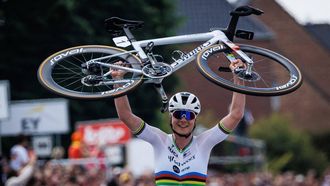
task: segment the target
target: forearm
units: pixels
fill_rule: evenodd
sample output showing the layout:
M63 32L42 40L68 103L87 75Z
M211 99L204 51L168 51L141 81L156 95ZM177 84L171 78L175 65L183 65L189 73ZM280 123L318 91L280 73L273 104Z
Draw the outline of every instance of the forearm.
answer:
M114 99L115 104L118 116L120 120L124 122L127 126L129 128L133 131L137 130L139 127L141 123L141 119L133 114L127 97L126 95Z
M227 129L230 130L230 131L235 129L240 120L243 118L244 114L246 100L246 96L243 94L235 92L233 92L232 100L230 106L229 113L226 117L221 120L222 125ZM243 85L243 82L236 77L234 77L234 81L236 84Z
M127 118L127 116L132 114L131 108L127 97L126 95L124 96L122 96L114 99L115 105L119 119L123 119Z
M245 95L240 93L234 92L233 95L230 110L230 114L232 118L239 121L243 117L245 108Z
M11 178L7 180L6 185L26 185L26 184L32 176L33 174L34 169L34 165L27 164L19 173L20 174L16 177L11 177Z
M136 131L140 126L142 122L142 120L138 117L133 114L129 103L128 97L125 95L114 99L115 105L119 119L124 122L131 131ZM122 80L126 72L124 71L114 69L110 69L111 75L114 80ZM115 63L116 65L125 66L125 64L121 61L119 61ZM118 88L122 86L123 85L117 84L116 85L115 83L114 88Z

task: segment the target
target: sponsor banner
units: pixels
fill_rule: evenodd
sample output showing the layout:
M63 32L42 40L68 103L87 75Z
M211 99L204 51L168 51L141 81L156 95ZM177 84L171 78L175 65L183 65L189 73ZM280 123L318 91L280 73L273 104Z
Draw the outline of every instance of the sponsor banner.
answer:
M131 137L131 133L130 131L122 121L118 120L107 120L103 121L81 122L77 122L78 129L81 133L82 135L82 139L85 144L89 146L100 146L118 144L123 144L127 142Z
M63 99L46 99L44 100L38 100L16 101L11 103L9 107L10 111L11 117L7 120L2 121L0 126L1 128L1 135L4 136L16 135L22 133L29 135L57 134L68 133L69 129L68 108L68 104L67 100Z
M52 151L53 145L52 137L50 136L35 136L32 138L32 142L33 148L35 152L38 156L39 157L48 157L50 156Z

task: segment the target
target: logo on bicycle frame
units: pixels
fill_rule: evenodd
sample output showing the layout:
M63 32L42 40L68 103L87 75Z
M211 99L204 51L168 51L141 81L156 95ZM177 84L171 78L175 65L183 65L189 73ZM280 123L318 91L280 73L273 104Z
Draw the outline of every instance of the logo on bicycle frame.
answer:
M218 45L213 47L212 47L208 49L203 52L202 57L204 60L208 60L207 59L209 55L214 53L220 50L226 49L225 48L225 46L223 45Z
M54 57L50 60L51 64L52 65L59 60L60 60L64 57L66 57L70 55L83 52L83 48L78 48L80 49L75 49L68 51L65 52L58 55Z
M179 63L180 65L180 62L184 61L194 56L204 49L205 48L209 46L210 44L211 46L211 42L208 42L204 43L193 50L191 51L187 54L183 56L178 60L176 62L173 66L174 67L178 65Z

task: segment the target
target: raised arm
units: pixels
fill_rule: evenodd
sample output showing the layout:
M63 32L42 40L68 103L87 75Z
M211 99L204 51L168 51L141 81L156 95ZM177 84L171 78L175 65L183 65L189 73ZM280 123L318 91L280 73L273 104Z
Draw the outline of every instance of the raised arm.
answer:
M131 109L127 96L125 95L126 96L119 97L114 99L115 104L118 116L120 120L124 122L127 126L133 133L138 130L141 124L142 120L142 119L132 113Z
M114 99L115 104L118 116L120 120L124 122L127 126L133 133L138 130L141 125L142 119L137 116L133 114L130 106L129 101L126 95ZM114 79L122 79L123 75L124 77L125 72L121 70L112 70L111 74ZM118 62L117 64L122 64L122 62Z
M233 94L231 103L228 115L225 116L220 122L221 125L223 125L224 129L230 130L227 132L234 130L239 122L243 117L245 108L245 105L246 99L244 94L239 94L241 93L234 92ZM238 67L239 66L244 66L242 62L240 60L236 60L238 61L232 63L230 66L230 67L232 70ZM234 82L237 84L243 84L243 82L236 76L234 76Z

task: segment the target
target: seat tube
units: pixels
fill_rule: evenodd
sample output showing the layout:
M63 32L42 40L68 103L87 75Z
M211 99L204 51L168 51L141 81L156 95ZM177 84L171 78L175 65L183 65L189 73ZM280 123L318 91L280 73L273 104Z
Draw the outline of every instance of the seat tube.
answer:
M135 38L127 26L125 25L123 28L124 31L126 35L129 40L129 41L133 42L137 40Z

